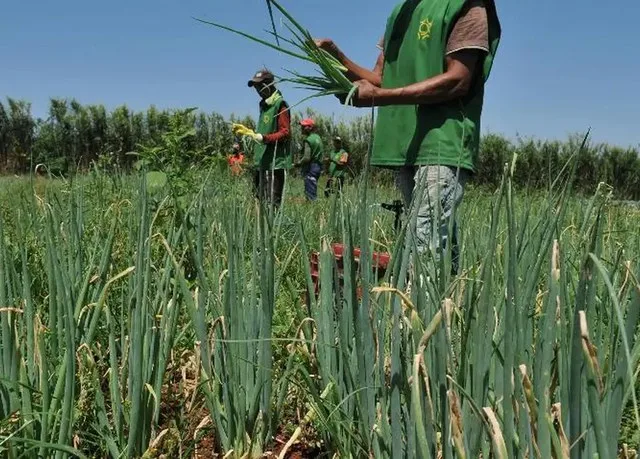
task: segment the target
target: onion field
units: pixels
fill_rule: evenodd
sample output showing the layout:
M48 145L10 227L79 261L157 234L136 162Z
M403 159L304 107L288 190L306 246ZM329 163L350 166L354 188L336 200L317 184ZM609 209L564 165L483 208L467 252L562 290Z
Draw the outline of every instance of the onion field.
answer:
M514 190L513 170L507 166L499 188L487 191L469 187L459 213L461 254L459 274L452 275L450 250L437 257L412 255L414 212L406 212L402 229L394 230L393 216L378 204L398 198L394 189L363 179L347 186L343 195L308 203L303 200L301 179L290 176L285 203L276 213L253 200L248 179L234 179L218 171L193 176L178 192L170 186L152 187L143 175L109 175L96 172L66 180L40 177L3 178L0 187L0 454L7 458L250 458L273 457L380 458L632 458L640 440L640 412L636 392L640 353L640 211L614 202L604 183L587 198L574 195L565 176L550 184L547 192ZM383 277L373 266L372 252L390 252L392 261ZM319 252L319 287L316 293L309 264L312 252ZM336 242L344 244L346 254L338 263L329 247ZM349 255L357 247L362 251L357 259Z

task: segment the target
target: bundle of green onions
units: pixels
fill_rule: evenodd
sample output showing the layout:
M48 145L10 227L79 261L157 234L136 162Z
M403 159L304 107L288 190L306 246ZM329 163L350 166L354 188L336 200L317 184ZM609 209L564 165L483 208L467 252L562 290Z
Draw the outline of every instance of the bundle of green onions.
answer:
M298 88L314 92L309 98L334 95L344 99L348 105L358 88L345 76L346 68L334 56L317 46L308 30L297 21L275 0L267 0L273 31L269 32L275 39L275 43L260 38L242 31L220 24L200 19L196 19L203 23L232 32L285 54L304 61L310 62L316 66L317 75L304 75L294 71L286 70L290 75L285 78L279 78L279 81L292 83ZM276 30L272 12L271 5L275 6L286 19L283 23L291 35L288 38L278 34ZM290 47L285 47L281 42L286 43Z

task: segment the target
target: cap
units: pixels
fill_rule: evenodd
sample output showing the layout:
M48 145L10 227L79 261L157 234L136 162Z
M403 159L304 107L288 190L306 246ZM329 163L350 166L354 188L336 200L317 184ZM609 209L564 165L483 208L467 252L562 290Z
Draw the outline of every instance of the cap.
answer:
M308 118L306 119L302 119L304 120L300 121L300 125L304 127L315 127L315 121L312 119Z
M342 142L342 138L339 136L335 136L333 140L335 141Z
M264 83L262 82L271 83L274 81L274 75L270 71L266 69L262 69L255 74L252 79L248 81L248 86L251 87L258 83Z

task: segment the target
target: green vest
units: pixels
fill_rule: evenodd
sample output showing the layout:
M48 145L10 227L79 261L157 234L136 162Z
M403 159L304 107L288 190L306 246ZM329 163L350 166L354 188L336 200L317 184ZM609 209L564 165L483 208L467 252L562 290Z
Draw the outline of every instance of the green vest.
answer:
M338 164L342 156L346 152L343 148L341 150L331 153L330 157L331 161L329 167L329 173L330 177L338 178L344 176L345 171L346 169L346 165L342 165Z
M253 148L254 167L264 170L291 169L292 155L290 138L275 144L255 144ZM260 113L256 132L265 135L275 133L278 129L277 117L283 107L287 107L286 103L278 91L271 99L269 103L264 101L260 103Z
M310 162L321 163L323 156L323 143L321 137L317 133L313 133L305 138L304 142L309 146L310 150Z
M466 97L446 103L412 106L408 105L380 107L377 120L371 161L372 165L391 167L410 165L444 165L474 170L480 139L480 122L484 93L484 82L488 79L501 34L500 26L493 0L485 0L489 24L489 35L490 51L484 60L482 80L478 80ZM445 55L448 37L467 0L407 0L396 7L388 20L384 41L384 62L382 88L395 88L407 86L440 75L446 71Z

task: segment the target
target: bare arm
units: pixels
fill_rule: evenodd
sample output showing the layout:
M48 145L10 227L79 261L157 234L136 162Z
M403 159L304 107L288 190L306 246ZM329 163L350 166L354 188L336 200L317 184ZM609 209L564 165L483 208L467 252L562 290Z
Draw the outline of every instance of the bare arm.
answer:
M466 96L471 88L475 72L480 63L483 52L476 50L462 50L446 57L446 70L443 74L403 87L386 89L382 89L364 79L356 83L359 87L357 99L353 102L358 106L363 107L397 105L418 105L443 103Z
M382 51L378 56L376 64L372 70L367 69L350 60L330 39L321 39L316 41L316 45L320 48L328 52L341 62L347 69L346 77L353 81L365 80L375 86L380 87L382 79L382 72L384 61L384 54Z
M303 148L303 156L297 163L296 161L296 166L303 166L311 162L311 148L308 142L305 140Z

